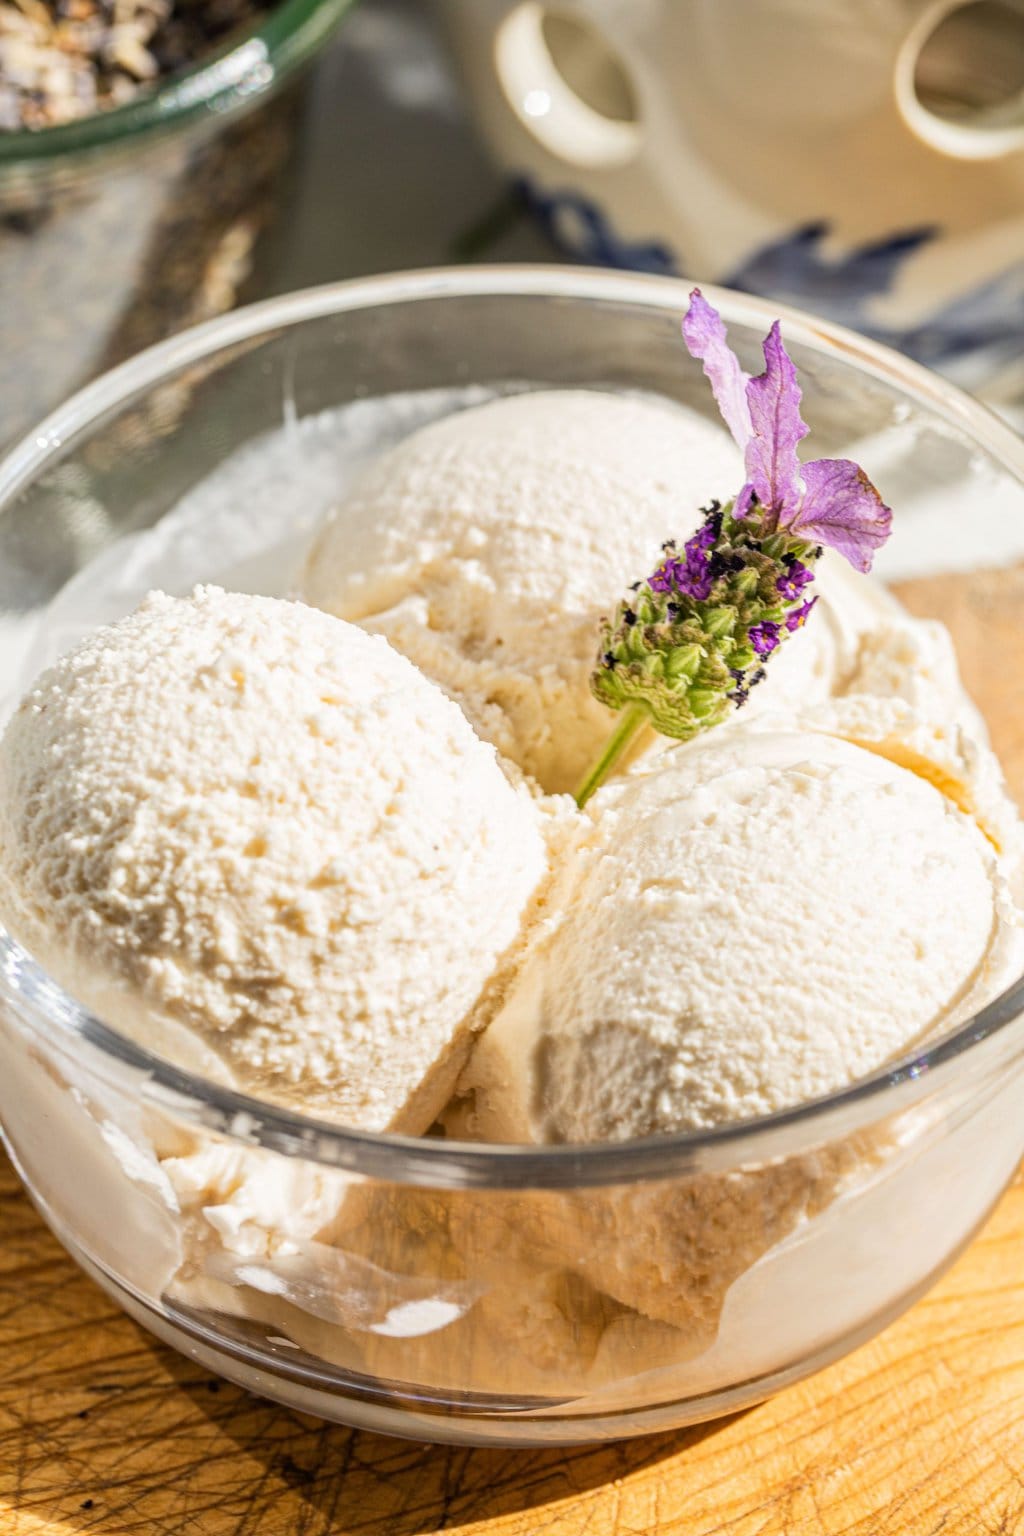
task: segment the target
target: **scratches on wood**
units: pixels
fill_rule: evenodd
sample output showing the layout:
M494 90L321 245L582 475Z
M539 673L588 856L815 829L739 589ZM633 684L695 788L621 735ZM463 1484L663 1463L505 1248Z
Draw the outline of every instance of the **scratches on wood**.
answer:
M250 1397L146 1337L81 1275L45 1231L3 1161L0 1183L0 1536L53 1536L89 1531L108 1536L428 1536L453 1530L484 1536L1024 1536L1024 1289L1019 1282L1024 1186L1012 1188L986 1230L945 1281L881 1337L813 1380L795 1386L766 1405L713 1426L600 1448L514 1452L421 1446L327 1426ZM51 1356L42 1341L58 1340Z

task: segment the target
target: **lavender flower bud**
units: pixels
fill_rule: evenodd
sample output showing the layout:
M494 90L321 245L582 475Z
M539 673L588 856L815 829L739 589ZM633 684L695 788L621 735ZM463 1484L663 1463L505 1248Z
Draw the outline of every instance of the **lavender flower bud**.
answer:
M747 697L789 635L804 623L816 600L806 594L821 549L783 529L766 530L764 513L755 506L744 518L733 518L731 502L725 509L714 508L681 552L671 543L658 567L602 625L599 659L590 680L594 696L614 711L641 704L656 731L683 741L723 721Z

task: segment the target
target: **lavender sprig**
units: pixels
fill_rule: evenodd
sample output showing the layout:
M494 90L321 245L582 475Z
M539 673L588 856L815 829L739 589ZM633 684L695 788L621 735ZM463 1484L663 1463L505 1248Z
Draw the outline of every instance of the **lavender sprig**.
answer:
M808 592L825 545L838 549L858 570L866 571L890 532L891 514L862 470L849 460L818 460L801 466L796 449L808 430L800 416L801 391L776 321L764 343L765 373L751 379L728 347L722 319L695 288L682 328L690 354L702 360L723 417L743 451L747 480L733 502L706 507L702 527L680 547L670 540L658 565L602 623L599 658L590 680L595 697L622 715L605 748L576 793L581 807L608 774L644 725L683 741L724 721L764 678L766 666L790 634L803 627L818 599Z

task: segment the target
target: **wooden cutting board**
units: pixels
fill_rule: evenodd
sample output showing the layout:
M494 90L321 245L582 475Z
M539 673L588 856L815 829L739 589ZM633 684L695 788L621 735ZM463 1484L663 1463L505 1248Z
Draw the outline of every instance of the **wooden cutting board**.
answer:
M0 1159L0 1536L393 1536L457 1531L477 1536L1024 1536L1024 1182L1012 1187L979 1239L935 1290L886 1332L845 1360L760 1407L709 1426L593 1449L508 1452L421 1446L319 1424L220 1382L140 1331L63 1256ZM915 612L943 616L954 630L968 686L984 708L1018 800L1024 801L1024 568L957 579L941 578L906 585L899 594Z

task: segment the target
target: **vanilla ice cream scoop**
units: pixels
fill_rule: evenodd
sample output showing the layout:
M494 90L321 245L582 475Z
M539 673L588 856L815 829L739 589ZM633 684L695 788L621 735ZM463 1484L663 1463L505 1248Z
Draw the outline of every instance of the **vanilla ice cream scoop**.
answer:
M306 565L301 591L309 602L383 634L460 703L478 732L551 791L573 790L611 730L612 715L589 691L602 617L655 564L665 539L687 537L699 525L701 504L734 495L744 479L740 454L721 428L672 403L584 390L519 394L455 414L410 436L369 468L324 525ZM834 682L841 632L828 612L831 592L823 585L819 614L771 671L757 702L823 698Z
M492 1025L478 1042L460 1085L466 1096L451 1113L452 1130L497 1141L583 1142L703 1130L777 1111L843 1087L988 1001L1024 967L1024 936L1008 884L1009 864L970 815L938 788L969 762L950 742L932 782L885 755L890 749L922 762L930 728L912 729L899 703L871 699L822 711L865 737L870 747L792 721L731 724L674 749L596 798L591 837L565 865L549 931L534 947ZM534 1202L495 1215L494 1245L526 1244L537 1262L560 1263L620 1303L679 1331L680 1348L695 1355L713 1345L729 1290L754 1265L849 1189L865 1186L899 1150L900 1128L882 1125L792 1156L735 1169L599 1190L552 1193L543 1209Z
M750 730L730 725L660 757L658 771L637 776L601 797L591 840L563 872L557 925L532 951L492 1025L476 1048L462 1084L475 1092L475 1129L488 1140L599 1141L707 1128L780 1110L842 1087L963 1016L1012 980L1022 966L1022 933L999 855L978 824L932 782L874 750L805 728Z
M518 936L522 913L547 864L534 801L508 783L492 749L475 737L458 708L383 640L303 605L203 588L186 601L153 594L132 616L91 636L40 678L10 720L0 751L0 919L71 992L117 1027L172 1059L243 1088L361 1128L424 1130L451 1087L478 999L499 959Z

